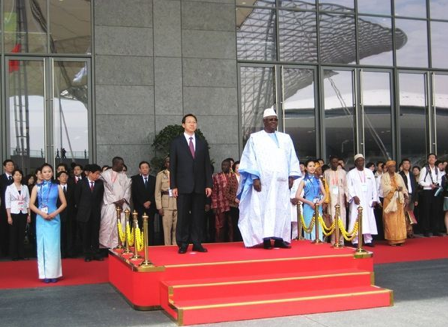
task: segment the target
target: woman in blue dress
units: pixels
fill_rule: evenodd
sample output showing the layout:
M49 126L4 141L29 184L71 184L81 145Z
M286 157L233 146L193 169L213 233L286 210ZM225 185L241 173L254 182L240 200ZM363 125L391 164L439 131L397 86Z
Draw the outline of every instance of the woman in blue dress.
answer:
M322 204L325 198L325 192L324 187L320 179L315 176L315 172L316 168L314 160L308 160L305 164L306 173L304 178L301 182L298 189L296 194L296 198L303 203L303 216L306 226L306 227L310 226L314 212L316 203L319 206L319 215L322 216ZM315 231L316 225L319 226L319 239L323 241L323 235L321 231L321 228L317 220L316 221L314 227L310 234L304 231L304 238L310 240L315 240Z
M32 191L30 202L30 207L32 211L36 213L36 235L37 251L39 279L43 279L45 283L53 282L57 282L57 278L62 276L61 256L60 245L60 229L61 225L60 220L59 213L66 208L66 200L62 188L57 184L52 181L53 173L53 167L48 164L44 164L41 168L43 182L35 186ZM57 201L59 197L61 205L57 208Z

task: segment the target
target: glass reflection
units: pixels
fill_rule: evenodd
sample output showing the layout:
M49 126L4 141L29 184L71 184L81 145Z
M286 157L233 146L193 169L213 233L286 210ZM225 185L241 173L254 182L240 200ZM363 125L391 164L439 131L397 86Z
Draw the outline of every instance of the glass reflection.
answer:
M241 98L242 124L242 128L243 142L246 142L251 133L261 130L263 126L262 119L264 109L275 107L275 94L274 90L275 84L273 67L241 67L240 71L241 85L240 100Z
M44 114L45 110L44 85L44 61L37 61L9 60L8 65L13 68L7 76L7 102L9 118L8 151L11 158L23 171L26 175L45 162L46 149L45 145Z
M319 9L322 11L350 11L354 12L354 0L327 0L323 1L320 1L319 5Z
M237 8L236 12L237 34L237 55L239 60L253 60L264 61L275 60L276 56L275 27L275 11L270 9L262 8Z
M54 53L76 53L83 54L90 53L91 37L90 0L72 0L68 1L50 0L50 23L51 51Z
M281 7L294 9L307 10L316 10L315 2L317 1L313 0L309 0L305 1L299 0L279 0L279 4Z
M394 1L395 5L395 15L398 16L406 17L421 18L426 18L426 0L396 0Z
M448 157L448 145L447 147L448 134L448 75L444 75L436 74L434 77L434 105L436 109L436 117L437 153L440 159L446 160Z
M402 48L397 50L397 65L405 67L428 67L428 54L427 31L427 22L424 21L401 19L396 19L396 28L402 30L407 37L407 41Z
M290 134L295 146L296 151L301 161L311 158L316 158L316 146L317 142L316 138L315 121L315 84L313 71L307 69L283 68L283 87L284 91L283 98L283 106L285 121L285 132Z
M447 20L448 18L448 2L445 0L430 0L430 17L433 19L440 19Z
M320 23L319 27L321 36L320 40L321 56L321 61L324 63L337 63L346 64L355 62L356 58L356 46L354 17L350 15L330 14L320 14Z
M358 0L358 13L369 14L391 15L391 0L374 0L376 1L368 0Z
M366 161L376 162L380 160L384 161L393 157L392 150L392 137L391 114L390 73L383 72L361 72L361 90L364 119L364 141Z
M355 149L355 113L353 85L353 71L339 71L325 70L324 88L325 132L326 156L334 155L338 155L346 162L353 160Z
M298 62L317 62L317 44L316 21L316 13L303 11L302 12L281 10L279 14L279 33L280 55L280 60Z
M448 68L448 63L447 59L448 55L448 23L438 22L431 22L431 35L432 67L437 68Z
M5 1L4 6L4 32L5 52L12 53L47 53L47 0L42 0L22 1Z
M425 74L416 74L400 73L399 77L400 93L399 97L400 103L400 116L399 120L401 140L401 157L410 159L412 163L423 165L426 161L426 146L427 142L426 119L426 107L425 78Z
M64 161L64 159L70 159L82 163L88 163L88 107L88 67L86 62L78 62L56 61L54 69L54 97L53 101L54 140L55 154L56 162Z
M393 54L391 50L393 49L392 36L392 26L391 19L386 18L362 16L359 20L358 27L359 25L359 40L360 64L373 65L392 66L393 62ZM403 43L403 39L405 38L402 31L398 30L396 32L397 47Z

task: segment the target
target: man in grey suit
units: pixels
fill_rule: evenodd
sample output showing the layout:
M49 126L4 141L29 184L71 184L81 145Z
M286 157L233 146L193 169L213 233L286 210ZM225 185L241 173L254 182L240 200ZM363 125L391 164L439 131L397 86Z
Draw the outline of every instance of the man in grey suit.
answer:
M212 192L212 171L207 142L196 134L197 124L197 118L192 114L186 114L182 120L182 125L184 129L184 133L173 140L171 144L170 153L170 186L172 194L177 200L178 217L176 231L176 240L179 247L178 253L183 254L187 252L190 241L193 243L193 251L202 252L208 252L201 244L205 210L205 198L210 196Z

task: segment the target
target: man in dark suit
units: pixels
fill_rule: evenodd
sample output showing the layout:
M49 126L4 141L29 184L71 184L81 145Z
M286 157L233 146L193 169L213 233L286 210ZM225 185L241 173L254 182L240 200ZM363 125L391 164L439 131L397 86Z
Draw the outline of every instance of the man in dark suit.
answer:
M0 252L5 256L9 256L9 225L7 220L7 216L5 204L5 194L7 187L13 183L12 174L15 168L15 165L13 161L8 159L3 162L3 168L4 172L1 176L0 181L1 203L0 210Z
M406 206L405 210L409 212L413 212L415 207L418 206L418 189L419 185L415 178L414 174L410 171L411 169L411 163L409 159L406 158L401 161L402 171L398 172L402 176L405 185L408 191L409 201L408 205ZM410 224L408 219L406 219L407 227L407 234L409 238L414 237L413 229L411 224Z
M193 251L204 252L208 250L201 245L205 211L205 199L211 195L213 183L212 179L211 166L207 142L195 134L197 127L197 118L192 114L186 114L182 120L183 134L177 137L172 141L170 151L170 186L172 191L172 195L177 198L178 217L176 231L176 240L179 247L178 253L183 254L187 252L188 247L190 240L193 244Z
M81 228L85 261L89 263L92 259L95 260L102 261L103 259L99 252L99 236L101 212L101 205L103 200L104 188L103 182L99 179L102 168L95 164L89 166L90 171L88 176L77 183L75 191L75 196L77 207L77 220Z
M149 223L148 227L149 233L149 245L156 245L155 239L154 220L156 211L155 194L155 186L156 180L154 176L149 175L150 171L150 164L143 160L139 165L139 174L131 177L132 181L131 187L133 204L134 204L134 208L138 213L138 222L141 229L142 229L142 217L145 212L149 218Z
M75 208L74 193L75 185L72 183L68 184L69 174L67 171L59 171L57 174L57 178L66 198L67 206L60 214L61 226L61 254L62 258L73 257L75 256L75 248L76 234L73 234L76 224L74 213ZM58 199L58 201L58 207L60 204Z

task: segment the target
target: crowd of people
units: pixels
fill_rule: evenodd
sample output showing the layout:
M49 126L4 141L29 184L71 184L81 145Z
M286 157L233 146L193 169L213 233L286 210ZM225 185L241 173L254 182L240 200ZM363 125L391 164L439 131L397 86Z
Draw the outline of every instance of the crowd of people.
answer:
M332 223L336 214L336 204L340 207L340 217L345 229L352 231L358 217L358 208L363 207L363 237L365 246L374 246L374 240L385 239L392 246L400 246L419 232L423 237L440 236L448 232L448 184L445 172L447 161L438 161L434 152L428 155L427 164L422 167L412 166L410 159L403 159L398 167L395 161L367 163L362 154L354 155L354 168L346 171L344 160L333 154L326 165L321 158L299 163L291 138L286 134L277 132L278 117L274 110L268 108L263 115L264 130L251 135L241 156L241 162L228 158L221 162L221 170L214 175L205 140L194 137L198 119L190 113L181 120L185 132L172 142L169 156L164 160L164 167L153 177L149 161L139 163L139 173L129 178L123 158L114 156L111 167L92 164L84 166L74 163L70 167L61 162L54 171L51 165L45 164L32 175L25 176L12 160L4 160L1 180L0 243L1 254L15 260L27 260L24 245L25 238L31 244L38 261L39 278L47 282L56 282L62 275L61 259L82 256L86 262L97 260L102 261L108 249L117 247L119 243L117 207L122 209L120 222L124 225L124 210L136 211L140 228L144 213L149 217L149 245L176 245L180 254L185 254L191 242L194 251L207 252L201 243L243 241L246 247L262 246L266 249L278 248L290 248L291 239L303 237L308 240L325 239L319 223L311 223L317 207L325 222ZM342 242L333 235L326 240L331 243ZM298 223L303 215L303 228L299 230ZM351 242L355 247L358 241L356 236Z

